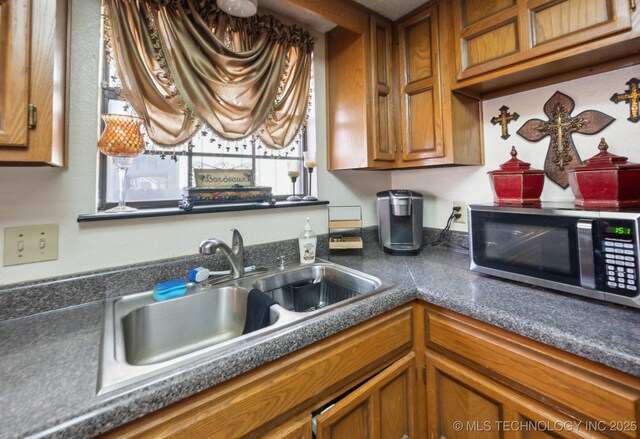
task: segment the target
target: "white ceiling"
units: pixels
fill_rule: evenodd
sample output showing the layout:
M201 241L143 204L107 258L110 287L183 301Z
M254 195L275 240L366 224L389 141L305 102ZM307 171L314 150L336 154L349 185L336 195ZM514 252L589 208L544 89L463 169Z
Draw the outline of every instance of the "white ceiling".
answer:
M429 0L353 0L356 2L394 21L415 9L428 1Z
M290 18L296 21L307 25L317 32L326 32L332 29L336 25L328 21L322 19L301 8L294 8L285 6L278 0L258 0L258 4L261 11L274 13L280 16ZM353 0L356 2L394 21L430 0Z

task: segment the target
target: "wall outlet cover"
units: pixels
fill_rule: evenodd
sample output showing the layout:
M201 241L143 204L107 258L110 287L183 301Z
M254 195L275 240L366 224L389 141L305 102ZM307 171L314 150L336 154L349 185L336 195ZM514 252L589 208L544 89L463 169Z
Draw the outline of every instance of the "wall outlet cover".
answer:
M453 207L460 207L460 209L457 213L461 214L460 218L454 218L454 222L456 223L465 224L467 223L467 206L466 202L462 201L454 201L453 203Z

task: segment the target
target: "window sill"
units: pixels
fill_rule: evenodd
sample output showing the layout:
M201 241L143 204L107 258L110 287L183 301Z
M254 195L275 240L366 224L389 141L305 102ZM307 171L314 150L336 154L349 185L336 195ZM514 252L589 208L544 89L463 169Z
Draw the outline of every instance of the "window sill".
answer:
M308 207L309 206L326 205L330 202L322 199L315 201L305 201L297 202L279 201L273 205L266 203L237 203L221 204L205 206L194 206L191 211L186 211L177 207L166 208L140 209L134 212L116 213L112 213L100 212L92 214L82 214L78 216L77 221L82 222L108 221L117 220L157 217L176 216L190 215L206 213L243 211L265 210L283 208Z

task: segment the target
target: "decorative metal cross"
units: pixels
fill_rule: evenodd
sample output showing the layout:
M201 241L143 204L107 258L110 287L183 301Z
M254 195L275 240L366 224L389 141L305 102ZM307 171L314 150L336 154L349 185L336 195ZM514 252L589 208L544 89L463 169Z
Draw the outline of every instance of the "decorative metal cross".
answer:
M510 137L510 135L508 132L508 125L512 120L515 121L519 119L519 114L515 112L511 114L508 111L508 107L503 105L499 110L501 115L493 117L492 116L491 123L495 125L499 123L501 126L502 133L501 138L506 139Z
M610 100L617 104L622 101L627 102L630 106L630 117L626 119L634 123L640 121L640 112L639 108L640 94L640 80L637 78L633 78L626 83L629 87L624 93L617 94L613 94Z
M568 186L567 170L575 168L582 163L572 138L572 133L589 134L596 134L616 119L596 110L587 110L574 117L570 115L575 107L575 102L568 96L558 91L544 104L544 112L549 118L548 122L538 119L532 119L526 122L517 132L520 136L532 142L536 142L547 136L550 136L550 144L545 161L544 169L547 176L565 190Z

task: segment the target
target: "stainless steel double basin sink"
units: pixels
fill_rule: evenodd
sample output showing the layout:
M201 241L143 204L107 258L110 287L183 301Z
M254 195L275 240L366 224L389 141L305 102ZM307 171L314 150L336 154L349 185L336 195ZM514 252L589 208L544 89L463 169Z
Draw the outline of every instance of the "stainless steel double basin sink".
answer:
M276 267L263 268L236 280L226 279L189 285L185 296L164 301L155 301L151 291L110 299L106 302L98 388L98 394L103 394L165 373L199 359L239 347L259 337L265 337L301 321L363 299L390 287L389 283L370 275L329 262L318 262L308 265L292 265L286 268ZM243 335L247 309L248 292L255 287L271 297L278 303L269 309L269 326Z

